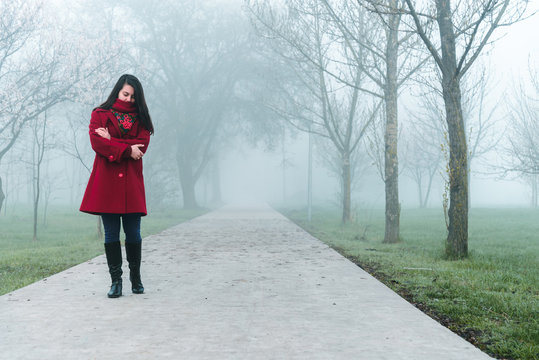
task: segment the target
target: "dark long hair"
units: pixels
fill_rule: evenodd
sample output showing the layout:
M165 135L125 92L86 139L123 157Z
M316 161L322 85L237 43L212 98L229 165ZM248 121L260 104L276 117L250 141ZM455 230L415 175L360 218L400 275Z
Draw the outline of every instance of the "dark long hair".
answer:
M134 75L124 74L119 79L115 85L106 101L97 108L104 109L111 109L118 96L119 92L126 83L134 88L135 104L138 110L138 119L147 130L152 134L154 133L154 129L145 99L143 88L139 80Z

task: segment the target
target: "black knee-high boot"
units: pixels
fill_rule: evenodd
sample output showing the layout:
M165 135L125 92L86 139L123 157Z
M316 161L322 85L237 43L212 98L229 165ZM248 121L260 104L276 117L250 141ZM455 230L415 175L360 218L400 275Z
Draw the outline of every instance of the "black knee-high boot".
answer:
M136 294L140 294L144 293L144 289L143 285L141 281L140 269L141 259L141 242L136 243L130 242L125 242L126 256L129 263L130 273L130 279L132 287L132 292Z
M105 251L110 274L112 282L110 290L107 294L109 298L116 298L122 296L122 258L121 245L119 241L105 244Z

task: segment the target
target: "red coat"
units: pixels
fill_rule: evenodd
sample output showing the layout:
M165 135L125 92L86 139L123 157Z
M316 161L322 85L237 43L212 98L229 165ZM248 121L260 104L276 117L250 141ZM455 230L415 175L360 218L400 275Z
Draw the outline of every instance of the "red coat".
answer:
M121 133L116 117L108 110L98 108L92 112L89 130L91 145L96 154L91 175L80 207L80 211L93 214L110 213L120 214L133 213L141 213L142 217L147 214L143 176L143 168L142 159L136 160L130 157L132 144L145 144L140 150L145 153L149 143L150 135L149 131L145 129L143 125L136 121L125 135ZM108 128L111 139L106 139L98 135L94 130L101 127Z

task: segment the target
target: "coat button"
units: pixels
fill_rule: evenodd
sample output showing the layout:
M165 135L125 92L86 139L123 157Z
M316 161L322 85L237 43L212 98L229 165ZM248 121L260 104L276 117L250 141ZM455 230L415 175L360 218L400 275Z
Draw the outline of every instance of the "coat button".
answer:
M119 173L118 177L119 176L121 178L125 175L123 173Z

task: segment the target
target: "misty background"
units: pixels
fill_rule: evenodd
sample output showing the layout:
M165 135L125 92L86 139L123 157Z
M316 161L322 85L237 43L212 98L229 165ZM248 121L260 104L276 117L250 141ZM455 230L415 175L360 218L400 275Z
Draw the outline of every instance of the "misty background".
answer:
M67 206L77 212L95 157L88 140L90 112L105 100L120 75L128 72L140 78L155 128L143 166L149 210L170 207L211 207L226 203L267 203L302 207L308 204L309 150L312 150L312 205L342 207L341 160L328 140L314 131L309 137L307 119L316 112L308 81L297 74L306 63L290 64L298 58L265 24L279 20L280 14L267 12L269 5L286 12L286 1L131 1L126 4L103 1L23 1L0 2L0 196L1 216L37 204L39 213L45 215L49 206ZM539 130L535 122L539 113L538 41L533 41L539 29L536 16L498 29L466 79L463 87L464 109L471 163L470 207L537 207L538 189L535 165L519 156L526 153L532 159ZM444 107L434 85L437 75L431 60L426 60L399 91L399 188L401 208L442 206L447 159L444 155ZM374 96L360 92L354 123L364 131L351 158L351 209L384 207L382 111ZM333 79L331 98L335 110L350 114L350 87ZM327 50L335 71L347 76L339 64L349 53L340 51L338 35L331 35ZM421 61L421 50L415 50L410 59ZM539 9L539 3L530 3L529 14ZM364 77L365 89L373 85Z

